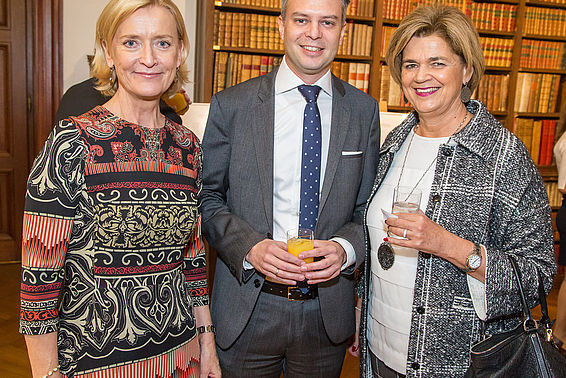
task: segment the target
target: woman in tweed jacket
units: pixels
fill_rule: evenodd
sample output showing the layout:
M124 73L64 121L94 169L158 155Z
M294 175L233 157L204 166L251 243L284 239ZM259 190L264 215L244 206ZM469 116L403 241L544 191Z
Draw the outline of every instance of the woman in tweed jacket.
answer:
M392 36L387 55L387 62L393 77L415 109L404 122L390 133L381 148L377 175L365 216L367 252L359 289L362 300L359 339L362 377L392 376L431 377L462 376L468 367L471 344L479 340L481 320L500 320L488 323L488 332L511 328L519 324L516 315L521 308L507 255L514 255L520 267L529 305L535 307L537 300L537 270L541 273L546 291L550 290L555 269L550 209L542 180L524 145L498 122L481 103L469 98L484 72L484 61L478 35L468 18L456 8L432 6L419 8L406 18ZM414 213L397 213L396 219L381 211L392 209L392 189L403 186L422 191L421 209Z

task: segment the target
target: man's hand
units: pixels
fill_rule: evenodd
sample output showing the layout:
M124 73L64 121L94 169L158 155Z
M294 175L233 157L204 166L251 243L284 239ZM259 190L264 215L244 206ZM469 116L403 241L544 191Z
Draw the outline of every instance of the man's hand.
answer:
M266 239L256 244L246 255L246 260L253 265L256 270L262 273L266 276L288 285L296 285L296 282L305 280L305 272L301 270L301 266L305 265L304 261L287 252L285 243L268 239Z
M309 264L306 264L301 267L309 284L315 284L327 281L336 277L340 274L342 265L346 262L347 258L346 253L342 246L336 241L314 240L314 250L312 250L299 253L299 258L304 259L310 257L322 257L322 259Z

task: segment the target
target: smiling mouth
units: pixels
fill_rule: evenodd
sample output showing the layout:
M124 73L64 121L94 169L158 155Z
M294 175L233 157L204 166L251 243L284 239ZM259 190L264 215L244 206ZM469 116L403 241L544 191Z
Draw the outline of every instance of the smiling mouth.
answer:
M302 45L304 46L300 46L304 49L311 52L318 52L323 50L324 49L320 47L310 46Z
M417 94L425 96L434 93L440 89L440 87L430 87L426 88L416 88L414 89Z

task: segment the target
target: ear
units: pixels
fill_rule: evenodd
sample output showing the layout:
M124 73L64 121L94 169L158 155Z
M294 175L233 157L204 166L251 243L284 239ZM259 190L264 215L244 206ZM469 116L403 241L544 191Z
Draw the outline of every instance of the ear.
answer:
M343 24L340 32L340 36L339 45L342 45L343 39L345 32L347 24L345 21L344 24Z
M179 43L179 47L177 55L177 61L176 66L179 67L180 67L182 61L182 57L184 50L184 44L182 40L180 40Z
M113 67L114 65L113 60L109 52L109 49L105 40L103 40L101 44L104 50L106 63L107 63L108 67Z
M284 19L283 21L281 14L278 18L278 25L280 36L280 37L284 42Z
M467 84L470 80L473 74L474 70L472 66L468 67L464 66L463 75L463 83L461 84Z

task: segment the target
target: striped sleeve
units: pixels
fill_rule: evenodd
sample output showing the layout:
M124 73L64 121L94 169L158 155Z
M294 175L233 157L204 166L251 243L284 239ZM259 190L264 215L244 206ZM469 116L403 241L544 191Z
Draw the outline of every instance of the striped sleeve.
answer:
M22 271L20 295L21 302L20 313L20 332L26 334L43 334L58 331L58 300L63 284L63 267L73 225L73 221L80 196L80 189L84 183L82 172L82 156L83 149L79 139L80 135L72 122L62 121L54 128L43 149L35 160L28 180L22 236Z
M208 305L209 301L207 277L206 264L206 255L204 243L201 232L201 218L199 215L197 222L185 251L184 274L189 293L194 306Z

